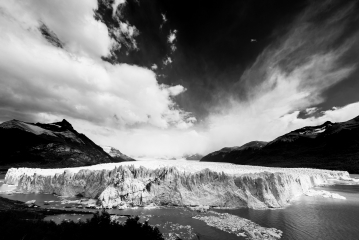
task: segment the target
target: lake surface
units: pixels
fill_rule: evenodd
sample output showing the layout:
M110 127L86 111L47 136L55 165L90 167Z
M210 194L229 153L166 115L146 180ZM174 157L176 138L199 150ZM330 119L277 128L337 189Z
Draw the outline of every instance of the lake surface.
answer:
M227 212L250 220L264 227L274 227L283 231L282 239L307 239L338 240L342 239L344 240L359 239L359 185L336 185L317 188L314 188L318 190L324 190L339 194L347 198L347 200L333 199L318 197L314 197L302 196L296 199L288 206L283 209L271 210L260 210L262 211L247 209L225 210L216 210L220 212Z
M304 240L308 239L325 240L354 240L359 239L359 185L346 185L340 184L314 188L317 190L324 190L336 193L347 198L346 200L316 197L301 196L292 201L290 205L282 209L270 210L237 209L233 210L226 209L214 211L221 212L225 212L248 219L264 227L273 227L283 231L282 239L293 239ZM227 233L212 227L207 226L204 222L191 218L198 213L184 208L166 208L152 209L136 208L138 209L112 210L108 210L108 213L122 215L137 215L141 217L141 221L148 219L150 224L158 226L163 233L168 234L172 232L180 233L188 238L205 240L228 239L228 240L243 239L232 234ZM36 200L36 204L49 208L64 208L70 204L61 204L62 197L49 194L23 194L16 193L12 194L0 194L2 196L10 199L22 201ZM61 215L48 217L48 219L57 222L67 219L73 220L86 219L92 216L91 215ZM48 205L44 205L43 201L55 201ZM351 176L359 179L359 175L353 175ZM2 186L2 181L0 181L0 189ZM122 221L126 220L125 216Z

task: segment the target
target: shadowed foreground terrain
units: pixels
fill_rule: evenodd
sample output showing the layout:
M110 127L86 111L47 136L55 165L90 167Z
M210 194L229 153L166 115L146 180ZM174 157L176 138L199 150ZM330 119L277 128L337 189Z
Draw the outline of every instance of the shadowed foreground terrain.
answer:
M69 211L57 210L50 210L38 208L29 208L23 203L16 201L6 199L0 197L0 239L20 239L24 240L37 239L53 239L57 240L64 239L68 240L72 239L76 240L83 239L89 240L90 239L139 239L160 240L164 239L157 227L150 226L148 222L142 223L138 222L139 217L128 218L124 224L120 224L111 221L110 214L104 211L101 213L95 213L94 217L84 222L75 223L71 221L62 223L58 225L53 222L48 222L41 219L47 215L51 215L65 213L69 213Z

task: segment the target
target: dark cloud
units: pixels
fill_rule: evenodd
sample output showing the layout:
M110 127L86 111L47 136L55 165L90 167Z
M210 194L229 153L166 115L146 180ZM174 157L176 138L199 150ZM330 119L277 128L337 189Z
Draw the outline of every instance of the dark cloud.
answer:
M156 71L159 82L167 84L181 84L188 90L176 98L177 104L182 108L194 113L198 119L204 119L217 104L226 100L229 95L244 101L248 98L248 89L261 83L266 78L267 64L262 62L269 60L259 56L264 55L269 56L271 51L281 45L291 36L291 42L286 43L290 46L276 58L270 58L284 71L289 73L299 66L307 62L309 56L330 51L344 45L348 39L355 37L358 27L358 5L356 1L305 1L263 0L240 0L220 2L214 1L190 1L172 0L138 1L128 0L121 10L121 17L137 28L140 33L136 38L138 50L132 51L125 51L121 49L114 54L112 61L122 62L144 66L148 68L156 64ZM323 109L330 109L332 104L346 104L356 98L347 85L355 84L355 77L349 77L352 81L340 82L343 93L339 94L333 85L323 95L336 98L339 102L333 100L322 104ZM353 49L341 57L342 64L354 63L358 62L356 50L352 43L348 43ZM176 38L176 52L171 51L171 46L167 40L169 35L175 28L178 32ZM107 14L101 13L109 21L113 10L109 9ZM163 64L169 56L172 64ZM351 96L344 100L346 93ZM165 14L167 21L162 20ZM344 97L334 97L340 94Z
M194 113L198 117L202 118L208 115L210 107L218 102L218 98L223 98L223 94L232 90L232 85L238 81L243 71L251 65L261 51L275 39L274 30L279 31L287 26L297 13L307 5L306 1L259 0L225 1L220 3L216 1L183 1L179 0L167 1L162 0L150 1L136 1L128 0L121 10L121 16L138 29L140 33L136 38L140 50L127 52L120 50L114 54L117 61L144 66L149 68L155 63L158 67L157 72L159 81L168 84L181 84L189 90L175 100L183 108ZM167 40L168 36L174 29L178 30L176 46L177 50L173 54ZM169 55L173 63L165 67L163 62ZM107 17L110 18L112 11L108 10ZM165 14L167 21L163 23L163 14ZM258 41L252 42L253 37Z
M39 29L44 37L52 44L56 47L63 48L63 44L59 39L56 34L52 31L44 24L42 24Z
M157 5L155 1L133 1L135 0L126 1L125 5L119 9L115 18L113 16L113 10L111 2L99 0L99 8L95 12L95 16L102 21L110 29L115 29L120 27L119 22L121 21L126 22L136 27L139 31L139 35L135 37L136 42L138 49L121 48L114 51L111 57L106 59L113 63L124 63L133 64L150 68L154 63L161 67L164 58L171 53L171 47L167 40L168 40L168 36L172 30L167 23L163 25L163 18L162 13L165 11ZM111 37L116 38L116 35Z

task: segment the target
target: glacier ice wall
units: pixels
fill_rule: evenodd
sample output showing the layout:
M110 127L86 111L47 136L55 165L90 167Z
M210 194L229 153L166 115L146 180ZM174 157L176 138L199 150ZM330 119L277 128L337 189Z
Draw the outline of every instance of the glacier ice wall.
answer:
M236 174L205 168L207 163L202 163L202 170L194 171L186 171L176 166L144 167L137 163L133 165L127 164L116 164L112 170L108 166L104 169L92 168L43 170L39 169L15 168L10 169L6 175L5 180L6 184L16 184L19 191L26 193L31 192L51 193L64 196L79 196L98 199L98 203L104 207L109 207L147 205L153 203L159 205L204 205L222 207L247 207L256 209L284 207L294 197L302 194L312 187L327 183L329 179L337 179L349 176L348 172L307 169L289 169L252 167L254 171L240 171Z

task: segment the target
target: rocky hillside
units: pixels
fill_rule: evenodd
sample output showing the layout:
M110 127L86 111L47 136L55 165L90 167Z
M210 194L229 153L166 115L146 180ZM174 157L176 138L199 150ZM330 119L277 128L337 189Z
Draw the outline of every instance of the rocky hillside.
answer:
M127 160L120 157L113 158L97 145L83 134L77 132L70 123L65 120L58 122L48 124L38 123L29 123L16 120L12 120L0 124L0 141L1 151L0 166L4 168L16 166L41 167L43 168L54 167L63 167L86 166L100 163L119 162Z
M348 171L351 173L359 173L359 116L346 122L334 123L328 121L321 125L301 128L279 137L268 143L255 141L246 144L240 147L225 148L209 154L201 159L201 161L220 162L227 162L239 164L256 165L276 167L305 167Z
M187 160L199 160L204 157L202 156L204 155L197 154L193 154L191 155L184 155L183 158Z
M109 146L101 146L105 152L109 154L113 159L121 161L125 160L128 161L136 161L133 158L129 157L126 155L122 153L117 149L113 147Z

